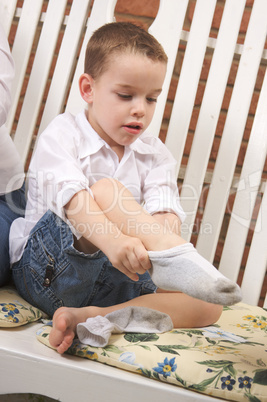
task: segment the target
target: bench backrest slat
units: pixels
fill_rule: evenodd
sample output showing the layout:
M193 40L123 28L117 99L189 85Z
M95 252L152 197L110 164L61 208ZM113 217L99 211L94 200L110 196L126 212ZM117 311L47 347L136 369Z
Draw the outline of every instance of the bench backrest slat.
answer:
M47 126L52 119L62 112L68 89L69 83L72 77L74 67L73 62L77 57L78 50L81 37L86 24L91 0L74 0L68 19L58 58L53 74L52 80L40 126L39 133L41 133ZM81 96L76 103L77 107L81 110L82 104Z
M32 69L30 76L27 90L23 104L21 113L18 124L14 141L23 160L25 160L26 156L28 153L31 142L29 134L34 131L38 114L41 104L44 91L46 86L49 73L60 30L64 16L67 0L49 0L46 16L41 33Z
M12 90L12 96L13 102L9 113L7 125L10 131L12 127L18 103L23 85L27 67L37 29L40 19L43 1L41 0L25 0L23 8L20 17L16 35L12 50L12 56L13 56L16 68L16 72L13 83Z
M265 76L263 84L251 133L238 185L234 204L231 212L231 216L220 264L220 271L236 282L238 275L238 270L232 268L240 266L247 237L256 201L261 185L261 177L266 157L267 145L267 74ZM260 269L258 265L264 260L263 256L267 249L267 234L265 240L265 245L262 249L262 253L253 253L252 246L250 252L253 257L254 273ZM266 223L261 222L263 211L258 213L258 229L253 231L255 237L258 230L266 229ZM253 293L253 286L250 292Z

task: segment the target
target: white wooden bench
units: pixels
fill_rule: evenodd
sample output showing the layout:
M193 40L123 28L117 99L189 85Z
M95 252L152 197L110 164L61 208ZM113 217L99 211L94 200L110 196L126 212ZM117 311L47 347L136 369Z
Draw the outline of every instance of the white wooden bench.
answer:
M188 215L182 229L184 238L190 240L194 224L203 195L203 186L210 186L196 243L197 250L209 260L213 261L220 238L230 194L235 192L235 199L230 214L229 223L219 264L219 270L235 282L238 278L248 236L252 239L242 282L243 302L258 305L266 270L267 252L267 200L266 177L267 123L267 79L266 74L258 91L259 96L241 173L235 170L260 64L266 67L267 53L265 48L267 28L267 0L254 0L253 7L244 44L237 44L238 32L246 0L226 1L217 39L208 37L217 0L197 0L190 32L182 30L189 0L161 0L157 16L149 30L163 45L169 58L167 77L150 129L155 135L159 134L179 43L186 45L183 62L167 132L166 143L178 162L177 176L181 185L181 202ZM67 0L49 0L47 10L42 12L43 0L23 0L23 8L16 8L17 0L0 0L0 18L8 35L13 22L18 24L12 51L16 67L16 74L13 87L13 103L7 125L22 158L26 162L35 136L42 131L55 116L66 109L74 113L80 111L83 106L78 90L77 79L82 72L85 46L92 32L104 23L113 21L116 0L95 0L88 20L91 0L73 0L69 16L65 15ZM38 343L34 335L41 324L37 323L13 330L0 330L0 394L33 392L64 401L134 401L138 400L199 401L216 399L93 362L73 356L62 356ZM203 62L207 49L212 52L212 60L198 117L189 159L186 166L181 163L187 139ZM207 169L230 70L235 57L238 67L214 169ZM33 45L37 48L31 72L26 71ZM50 68L54 58L56 46L59 50L54 71L51 77ZM64 32L62 42L58 45L58 38L63 28ZM16 109L23 95L22 111ZM50 86L47 98L44 102L48 81ZM81 47L80 56L77 61L77 55ZM25 76L28 83L25 91ZM263 305L267 308L267 297Z

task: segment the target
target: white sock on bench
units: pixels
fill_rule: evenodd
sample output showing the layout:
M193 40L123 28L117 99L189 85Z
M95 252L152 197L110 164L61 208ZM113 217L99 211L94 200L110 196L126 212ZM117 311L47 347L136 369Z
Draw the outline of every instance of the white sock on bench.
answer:
M166 314L149 308L136 306L129 306L122 309L114 311L103 317L99 316L89 318L83 323L79 323L77 326L77 335L80 341L85 344L97 347L104 347L108 344L111 334L114 333L132 332L137 333L162 333L173 329L173 324L171 318Z
M148 253L152 266L149 272L155 285L165 290L182 292L199 299L212 303L224 305L231 305L241 301L241 291L238 285L225 277L211 264L199 254L191 243L186 243L179 246L163 251L149 251Z

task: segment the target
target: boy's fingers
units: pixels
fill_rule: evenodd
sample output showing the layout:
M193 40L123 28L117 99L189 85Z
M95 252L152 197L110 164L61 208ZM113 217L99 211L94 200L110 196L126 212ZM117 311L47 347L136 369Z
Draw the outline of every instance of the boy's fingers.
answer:
M136 271L134 271L130 264L127 263L125 266L125 263L122 269L121 268L121 272L122 272L132 280L134 281L138 281L139 280L139 276L137 275ZM130 270L129 268L130 266Z
M132 280L136 282L139 280L139 276L136 274L131 274L127 276Z
M143 273L151 268L151 264L150 260L148 256L147 250L142 246L140 246L135 249L135 254L141 267L142 267L144 271Z
M130 272L136 273L141 275L145 273L146 271L140 263L140 262L137 257L135 253L133 252L132 254L128 256L129 264L129 268L128 268Z
M139 276L137 274L137 270L133 268L133 267L130 261L129 262L129 257L116 266L115 267L132 280L134 281L138 281L139 280Z

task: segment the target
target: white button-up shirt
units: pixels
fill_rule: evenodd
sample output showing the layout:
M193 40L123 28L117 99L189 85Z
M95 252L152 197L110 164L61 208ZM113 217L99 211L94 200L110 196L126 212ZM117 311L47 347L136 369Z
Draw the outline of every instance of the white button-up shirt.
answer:
M65 113L55 118L40 137L29 168L29 177L28 196L25 219L20 217L12 225L10 238L11 256L12 263L17 261L21 255L31 229L47 210L50 209L70 225L73 233L79 238L80 236L67 220L65 216L64 207L76 193L82 190L90 191L90 187L100 179L110 177L115 178L131 191L136 201L141 204L151 214L162 211L176 213L183 222L185 215L180 204L175 172L176 161L165 146L159 139L144 132L134 143L125 147L124 154L120 162L117 155L110 147L92 128L86 117L85 112L82 112L75 117L69 113Z
M0 195L8 193L21 187L24 180L23 165L13 142L9 135L5 125L10 107L11 103L11 86L14 74L14 63L10 51L7 39L4 31L0 23Z

